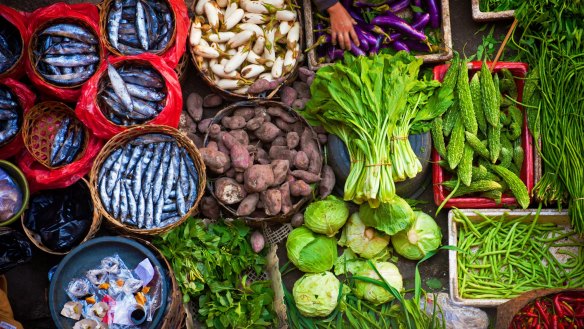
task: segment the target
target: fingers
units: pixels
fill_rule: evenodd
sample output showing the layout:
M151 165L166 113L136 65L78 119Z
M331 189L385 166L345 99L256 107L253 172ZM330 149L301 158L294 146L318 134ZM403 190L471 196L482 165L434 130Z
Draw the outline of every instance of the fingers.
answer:
M337 36L338 36L336 31L334 29L331 34L331 41L334 46L336 46L337 42Z
M350 29L352 30L349 32L351 38L353 42L356 46L360 46L360 41L354 29Z
M346 50L350 50L351 48L351 38L349 34L349 32L344 32L343 35L344 49Z

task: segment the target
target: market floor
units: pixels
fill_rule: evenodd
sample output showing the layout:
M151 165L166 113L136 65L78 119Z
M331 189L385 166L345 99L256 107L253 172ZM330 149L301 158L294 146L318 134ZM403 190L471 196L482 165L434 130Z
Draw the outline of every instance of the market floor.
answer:
M59 262L62 257L51 255L35 249L30 263L17 267L6 274L9 284L8 295L14 310L16 319L22 322L25 328L36 329L55 328L49 314L48 301L48 271ZM450 0L450 6L453 46L455 50L468 55L474 54L481 43L483 36L487 34L493 24L489 25L485 30L480 28L484 25L473 22L471 14L471 0ZM439 279L442 285L441 291L448 292L448 269L447 252L443 251L422 265L420 269L423 281L432 278ZM196 91L204 95L210 92L208 88L196 74L191 64L186 71L188 75L183 85L183 94L185 98L191 92ZM1 4L10 6L20 10L32 11L37 8L57 2L56 0L0 0ZM425 212L433 215L436 210L433 200L432 189L430 185L418 199L428 203L418 206ZM408 288L413 285L414 262L408 261L400 261L399 266ZM447 244L447 211L443 210L436 219L442 229L443 237L443 244ZM500 40L510 25L510 21L495 23L495 35ZM102 229L97 235L112 235L116 233ZM65 1L70 3L93 2L98 1L87 1L73 0ZM12 224L13 228L21 230L20 222ZM489 314L493 316L493 311L488 309ZM285 250L282 245L280 253ZM213 113L206 113L209 117Z

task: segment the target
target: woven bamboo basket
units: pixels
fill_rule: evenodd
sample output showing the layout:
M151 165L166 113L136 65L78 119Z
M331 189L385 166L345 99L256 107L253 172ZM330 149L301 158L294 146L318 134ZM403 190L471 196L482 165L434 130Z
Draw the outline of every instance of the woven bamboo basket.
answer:
M25 146L31 155L41 164L50 169L55 169L63 167L69 164L52 167L50 163L50 159L51 147L56 134L63 119L69 117L73 123L83 130L85 136L81 150L74 159L73 162L83 157L89 140L89 131L77 118L73 110L63 103L52 101L46 102L38 103L27 112L24 117L22 129L22 134Z
M108 16L110 11L114 0L103 0L98 6L100 10L99 12L100 16L100 21L99 23L101 32L102 32L100 37L107 50L116 56L121 56L128 55L130 54L124 54L114 47L110 42L108 38L108 28L107 30ZM171 9L172 18L174 22L174 27L172 35L167 45L163 49L155 51L143 51L158 55L159 55L164 53L173 46L176 39L176 32L177 28L176 23L176 19L177 15L174 8L167 2L168 7Z
M182 328L184 320L186 316L185 310L182 303L183 298L173 270L171 265L161 252L150 242L144 239L138 237L126 236L126 237L134 240L142 244L155 254L156 258L163 264L167 276L170 280L170 290L168 296L168 302L166 308L165 315L158 329L173 329Z
M187 53L185 52L181 57L180 61L174 69L177 74L179 82L183 83L186 77L186 72L188 67L189 57Z
M8 69L4 72L0 74L0 78L9 77L11 76L13 72L17 70L20 66L24 65L23 60L25 55L25 51L27 51L27 47L24 42L24 39L21 33L19 33L19 37L21 42L21 52L16 62ZM15 26L14 26L17 30L19 29ZM9 21L9 23L11 23L12 24L13 23Z
M21 216L21 224L24 232L31 242L38 248L45 252L55 255L64 255L68 254L70 250L66 251L53 251L43 244L37 234L28 228L25 224L25 212ZM93 210L92 223L88 232L82 241L77 245L79 245L93 238L99 229L101 224L101 217L95 205L95 202L91 202L93 203ZM91 193L89 183L83 177L80 181L85 185L89 194Z
M146 67L154 70L160 74L162 79L164 83L164 88L163 92L167 95L164 100L165 104L162 108L166 107L168 101L168 97L167 82L162 76L156 67L146 60L132 59L117 62L111 64L117 69L124 66L133 65L141 67ZM97 105L99 109L103 114L102 107L105 106L104 101L99 98L98 97L104 89L108 79L102 79L107 76L107 70L105 70L99 73L98 91L95 95L94 101ZM104 113L104 117L112 124L117 126L126 128L131 126L118 125L109 120ZM156 118L156 116L151 119L140 124L147 124Z
M111 227L117 231L131 235L157 235L162 234L180 225L188 218L196 213L199 202L203 195L206 182L205 166L198 150L192 141L186 136L174 128L160 125L151 125L147 126L137 126L116 135L106 143L96 158L90 173L90 185L92 198L100 214L105 217L106 221ZM198 195L193 205L187 213L181 219L174 223L161 228L141 229L121 223L105 210L99 195L98 180L98 174L104 162L107 158L114 150L139 136L151 133L159 133L168 135L174 138L179 146L184 147L193 160L199 175L198 190Z
M237 209L229 205L224 204L221 200L218 199L214 193L214 181L218 178L225 176L216 175L212 178L208 177L207 184L207 190L220 205L225 210L228 212L228 217L239 218L246 220L249 225L256 226L264 222L271 222L284 223L289 222L292 216L298 212L305 204L312 200L313 195L300 198L293 206L292 210L287 214L280 214L273 216L262 216L255 213L257 212L252 213L252 216L239 217L235 214ZM244 101L238 102L228 106L217 113L209 124L219 123L223 117L231 115L235 110L239 108L263 106L267 107L276 106L286 109L289 114L295 117L311 130L314 139L318 146L322 158L322 149L318 140L316 133L304 118L299 115L291 108L280 102L265 100L253 99L255 100ZM207 133L204 140L204 145L207 145L209 141L209 134ZM319 171L319 175L322 173Z
M91 33L97 38L98 36L92 27L84 21L79 19L68 17L63 17L63 18L51 20L39 26L31 35L27 50L29 60L33 69L35 75L47 84L54 87L64 89L76 89L82 85L92 77L90 76L84 81L74 85L59 85L45 79L43 75L37 70L37 65L35 65L38 60L34 54L34 50L37 48L38 33L53 25L61 23L70 23L82 26L84 28ZM96 53L100 58L99 62L95 65L96 69L101 66L101 64L104 60L102 49L102 45L99 41L96 46Z
M219 88L210 76L204 72L196 58L197 57L189 43L189 38L187 38L187 47L191 55L191 59L197 71L203 80L211 89L214 92L229 100L238 101L252 99L262 99L274 92L270 90L260 94L248 94L244 95L235 93L224 89ZM302 15L298 9L295 10L301 29L300 32L299 45L300 52L295 65L285 78L284 82L274 91L276 91L284 85L290 84L295 81L298 74L298 70L304 58L303 52L304 48L304 33L303 31L304 27ZM273 98L275 99L280 98L276 92ZM296 1L292 0L292 2L297 8L301 8L296 5Z

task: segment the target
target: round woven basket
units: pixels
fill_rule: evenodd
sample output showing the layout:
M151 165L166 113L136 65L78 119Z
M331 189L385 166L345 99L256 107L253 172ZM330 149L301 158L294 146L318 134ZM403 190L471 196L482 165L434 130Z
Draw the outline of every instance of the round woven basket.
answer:
M216 93L229 100L236 101L252 99L262 99L266 97L263 94L269 95L272 91L272 89L260 94L247 94L243 95L232 92L231 91L219 88L209 75L205 74L201 68L196 58L196 56L189 42L189 38L187 38L187 47L191 56L191 60L204 82ZM300 24L301 31L300 32L299 45L300 53L295 65L291 71L287 75L285 80L280 86L289 84L296 80L297 74L302 61L302 54L304 47L304 37L302 17L300 12L297 8L296 11L297 19ZM276 93L273 98L276 99L279 97ZM295 4L296 0L291 2ZM279 87L275 89L281 88Z
M66 251L53 251L43 244L37 234L26 227L25 222L25 212L21 216L21 224L24 231L26 235L33 244L40 249L50 254L57 255L64 255L68 254L70 250ZM99 229L101 224L101 217L96 207L95 202L91 202L93 203L93 210L92 223L88 232L82 241L77 245L79 245L93 238ZM91 190L88 182L83 178L80 181L85 184L89 192ZM73 249L74 247L70 248Z
M188 54L185 52L181 57L180 61L174 69L177 74L179 82L183 83L186 77L186 71L188 66L189 58Z
M99 38L92 27L84 21L76 18L64 17L63 18L55 19L48 21L38 27L31 35L27 50L28 58L35 75L37 76L45 83L56 88L67 89L76 89L85 83L89 78L86 80L77 84L71 85L57 85L50 81L45 79L43 75L37 70L36 59L34 52L36 48L38 39L38 32L43 31L50 26L61 23L72 23L84 27L88 32L92 33L94 37ZM96 45L96 54L101 58L95 67L98 68L104 60L102 56L102 45L98 42Z
M160 326L159 329L173 329L182 328L183 323L186 315L182 302L183 298L174 273L171 265L161 252L153 244L146 240L138 237L126 236L126 237L134 240L142 244L155 254L156 258L161 262L167 275L170 280L170 290L168 296L168 301L165 314Z
M287 214L280 214L273 216L250 216L240 217L235 214L237 209L225 204L214 195L214 181L218 178L225 177L217 174L215 178L208 177L207 182L207 190L220 205L224 209L229 213L229 217L245 219L251 225L257 225L263 222L271 222L284 223L289 222L292 216L298 212L305 204L313 199L313 194L302 198L294 204L292 210ZM309 128L313 135L313 138L318 145L320 156L322 157L322 150L316 134L310 125L304 118L299 115L290 107L280 102L269 100L254 99L252 100L238 102L226 107L217 113L209 124L219 123L223 117L231 115L235 110L239 108L263 106L266 107L277 106L287 110L288 113L296 118L303 123L305 127ZM207 133L204 140L204 145L207 145L209 141L209 134ZM318 175L320 175L320 170Z
M101 215L105 217L107 223L116 230L131 235L157 235L162 234L180 225L191 216L196 213L199 202L203 195L206 182L205 166L198 150L192 141L185 135L179 132L177 129L166 126L158 125L151 125L147 126L137 126L116 135L106 143L96 158L90 173L90 182L91 194L93 201ZM198 172L199 177L197 198L191 208L181 219L174 223L161 228L141 229L121 223L105 210L99 195L98 180L98 174L104 162L113 151L139 136L152 133L159 133L168 135L174 138L178 144L186 150L191 157Z
M108 51L117 56L124 56L130 54L123 54L111 44L108 38L108 29L107 31L108 16L112 6L113 0L105 0L99 4L100 12L100 21L99 23L101 31L101 40L105 46ZM174 23L174 27L172 35L170 39L165 48L155 51L143 51L158 55L165 53L169 48L171 48L175 41L177 28L176 23L176 19L177 15L174 8L167 2L168 6L171 10L172 18Z
M65 164L58 166L51 166L50 159L51 147L56 134L63 119L68 117L72 120L71 123L77 125L83 130L85 136L81 150L76 156L73 162L80 158L84 155L89 139L89 131L77 118L73 110L63 103L51 101L38 103L27 112L24 117L22 129L22 134L25 146L31 155L41 164L50 169L60 168L69 164Z

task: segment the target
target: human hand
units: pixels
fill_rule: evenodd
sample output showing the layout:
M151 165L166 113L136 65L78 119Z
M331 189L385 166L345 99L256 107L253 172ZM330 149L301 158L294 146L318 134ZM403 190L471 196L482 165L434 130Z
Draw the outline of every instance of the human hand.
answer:
M342 49L349 50L351 47L351 41L357 46L359 46L359 40L353 27L356 23L341 3L337 2L332 6L327 9L330 17L332 42L334 45L339 44Z

